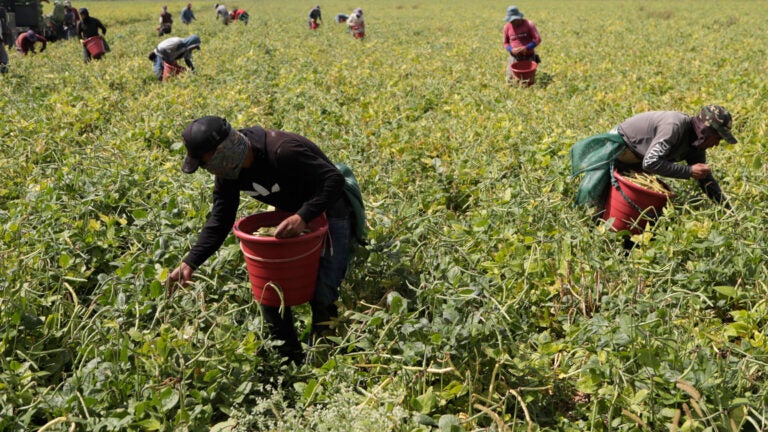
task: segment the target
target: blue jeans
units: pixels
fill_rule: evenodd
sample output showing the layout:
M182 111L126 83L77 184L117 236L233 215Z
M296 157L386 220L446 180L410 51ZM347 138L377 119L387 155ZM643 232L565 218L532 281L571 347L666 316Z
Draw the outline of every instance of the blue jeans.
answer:
M328 219L330 240L326 244L320 259L318 274L314 296L312 302L322 306L327 306L335 302L339 296L339 288L347 271L349 259L349 251L351 235L351 222L349 217L337 219Z
M350 256L351 220L347 217L328 220L330 240L326 244L321 256L314 296L310 302L312 313L313 333L319 325L327 327L327 321L331 318L335 318L337 313L334 302L338 299L340 286L346 273ZM280 314L279 307L261 305L263 316L273 338L285 342L277 349L281 354L297 364L302 363L303 351L294 326L293 314L289 307L284 308L284 314Z
M158 55L155 57L154 64L154 68L153 66L154 73L158 80L162 80L162 77L164 69L163 61L162 56Z

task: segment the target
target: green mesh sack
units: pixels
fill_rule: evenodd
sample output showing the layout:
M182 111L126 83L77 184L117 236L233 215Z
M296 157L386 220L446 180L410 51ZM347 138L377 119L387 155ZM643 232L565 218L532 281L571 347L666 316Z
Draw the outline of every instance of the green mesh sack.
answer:
M610 132L589 137L574 144L570 151L572 169L570 178L584 174L578 188L575 201L576 205L597 205L609 184L610 180L610 170L611 162L617 158L626 148L626 144L618 133Z

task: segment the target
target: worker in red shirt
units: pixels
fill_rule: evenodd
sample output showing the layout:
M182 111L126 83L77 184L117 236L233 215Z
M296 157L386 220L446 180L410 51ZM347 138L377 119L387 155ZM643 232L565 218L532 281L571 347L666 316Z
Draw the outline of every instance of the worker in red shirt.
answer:
M540 63L540 59L539 55L535 53L535 49L541 42L541 38L535 25L532 21L525 19L523 14L517 6L509 6L505 18L506 23L503 30L504 38L503 42L505 49L509 52L510 56L506 72L508 82L512 77L511 64L518 61L532 61L536 63Z
M230 12L230 17L233 22L236 21L242 21L246 26L248 23L249 17L248 13L244 10L242 9L236 8Z
M47 44L47 40L42 36L36 33L32 30L28 30L27 32L20 34L16 40L16 47L17 51L25 55L30 52L35 53L35 42L42 42L42 46L39 51L42 52L46 49Z

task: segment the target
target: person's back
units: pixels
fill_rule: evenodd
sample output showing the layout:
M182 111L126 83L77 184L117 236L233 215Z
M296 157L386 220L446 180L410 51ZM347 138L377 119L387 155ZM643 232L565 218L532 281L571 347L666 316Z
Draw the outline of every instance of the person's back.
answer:
M172 37L167 39L166 39L159 43L156 49L157 54L169 63L174 61L183 56L186 51L186 47L184 45L184 40L179 37Z
M42 52L46 49L47 41L45 38L40 35L35 33L33 30L29 30L29 31L22 33L17 37L16 42L16 50L25 55L30 52L35 53L34 43L38 42L42 42L42 46L40 52Z

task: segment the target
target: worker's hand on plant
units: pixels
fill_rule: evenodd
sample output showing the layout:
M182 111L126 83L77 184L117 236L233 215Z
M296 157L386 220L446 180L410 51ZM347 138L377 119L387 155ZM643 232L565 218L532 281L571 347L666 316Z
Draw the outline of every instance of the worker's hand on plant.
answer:
M691 176L695 179L702 179L706 177L711 174L711 168L706 164L701 163L697 163L691 166Z
M179 286L186 287L191 282L192 274L194 273L194 269L183 261L182 264L173 271L168 277L166 284L168 298L170 298Z
M305 229L307 224L304 221L298 214L294 214L281 222L277 227L275 233L275 238L286 238L298 236Z

